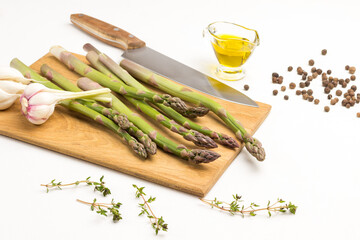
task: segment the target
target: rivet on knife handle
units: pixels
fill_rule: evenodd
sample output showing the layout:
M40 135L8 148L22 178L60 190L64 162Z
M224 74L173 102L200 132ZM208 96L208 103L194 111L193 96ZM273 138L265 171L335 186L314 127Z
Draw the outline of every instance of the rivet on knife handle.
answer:
M126 50L140 48L145 46L145 42L144 42L133 35L129 33L122 29L100 20L81 13L79 14L72 14L70 18L71 22L76 26L89 34L102 41L113 46Z

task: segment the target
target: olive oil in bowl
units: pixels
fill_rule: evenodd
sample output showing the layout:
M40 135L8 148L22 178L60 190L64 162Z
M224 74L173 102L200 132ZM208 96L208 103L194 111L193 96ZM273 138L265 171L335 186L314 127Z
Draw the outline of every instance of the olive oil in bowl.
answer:
M219 78L226 80L238 80L245 77L245 73L241 66L248 60L254 50L259 44L259 37L257 31L233 23L223 22L216 22L211 24L205 29L204 33L210 37L211 43L216 56L220 64L217 69L216 73Z

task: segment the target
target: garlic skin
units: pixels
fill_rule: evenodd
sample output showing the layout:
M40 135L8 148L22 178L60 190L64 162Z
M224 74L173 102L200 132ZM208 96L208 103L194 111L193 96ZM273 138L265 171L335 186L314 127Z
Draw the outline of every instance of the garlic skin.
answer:
M12 81L20 83L27 84L31 83L34 80L25 78L19 71L13 68L5 66L0 66L0 80Z
M26 87L26 85L25 85L11 81L0 81L0 110L4 110L7 109L13 105L16 100L20 97Z
M32 83L27 85L23 93L20 98L21 110L25 117L32 123L36 125L40 125L47 121L49 117L53 114L56 104L63 100L81 98L85 98L90 99L95 98L100 95L111 92L109 91L111 90L107 88L99 90L80 92L71 92L59 90L50 89L41 84L37 83Z

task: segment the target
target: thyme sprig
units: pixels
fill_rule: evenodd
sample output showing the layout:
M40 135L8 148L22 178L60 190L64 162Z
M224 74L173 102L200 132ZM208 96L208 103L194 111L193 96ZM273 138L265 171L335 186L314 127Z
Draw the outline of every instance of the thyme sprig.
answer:
M141 198L143 201L143 203L140 203L139 206L141 209L141 213L140 211L139 216L144 215L146 214L150 221L153 228L154 228L156 235L158 234L160 230L165 231L169 230L168 229L168 225L164 220L162 216L160 218L156 217L151 208L150 207L149 203L156 201L156 197L151 197L151 196L146 200L144 191L143 191L145 187L138 187L137 185L133 184L133 186L136 190L136 195L135 193L136 198Z
M105 186L105 182L103 181L104 177L105 176L102 176L99 182L93 181L90 180L91 177L89 177L84 180L77 181L72 183L62 184L62 182L56 182L55 183L56 179L53 179L50 183L46 184L41 184L41 186L43 186L47 188L47 191L48 193L50 188L55 188L61 190L62 190L62 187L74 185L76 185L76 186L82 183L86 183L87 185L91 185L95 186L94 189L94 191L98 191L102 193L104 197L105 196L111 194L111 193L110 189Z
M113 198L111 202L112 203L99 203L95 202L97 201L95 197L93 201L94 202L88 202L77 199L77 201L86 204L91 205L90 209L92 211L96 210L96 213L107 217L109 213L112 214L114 223L115 222L117 222L122 219L121 212L120 214L119 209L122 204L123 203L117 202L115 202Z
M205 203L211 206L211 208L216 208L228 212L232 215L239 214L243 217L246 215L255 216L257 215L256 212L263 211L267 211L270 218L273 212L280 212L284 213L288 211L293 214L295 214L298 206L296 206L290 202L285 204L285 201L279 198L273 204L269 200L266 207L261 207L257 204L253 202L246 207L242 204L243 200L241 200L242 196L237 195L233 195L233 201L229 203L224 202L220 201L216 198L213 200L209 200L201 198L200 200Z

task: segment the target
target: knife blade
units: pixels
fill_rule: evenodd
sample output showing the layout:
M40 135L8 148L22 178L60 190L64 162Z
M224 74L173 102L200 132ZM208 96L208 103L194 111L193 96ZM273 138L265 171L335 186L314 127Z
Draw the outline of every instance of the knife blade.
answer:
M120 28L84 14L72 14L70 18L71 22L77 27L98 39L106 43L124 50L122 57L126 58L139 64L163 76L204 93L229 101L254 107L258 107L255 101L239 91L223 83L212 77L206 75L192 68L154 50L146 46L145 42L131 34Z

